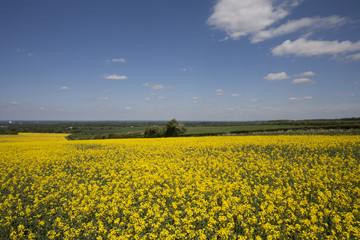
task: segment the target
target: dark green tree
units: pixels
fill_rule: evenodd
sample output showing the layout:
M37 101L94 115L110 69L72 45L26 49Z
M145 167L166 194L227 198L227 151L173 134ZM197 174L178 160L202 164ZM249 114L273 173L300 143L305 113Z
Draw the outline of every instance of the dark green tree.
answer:
M166 126L165 137L177 137L182 134L186 132L186 128L184 124L180 123L175 119L173 119L167 123Z
M166 129L163 128L165 127L157 126L149 126L151 127L147 127L144 132L144 137L147 138L153 138L164 137Z

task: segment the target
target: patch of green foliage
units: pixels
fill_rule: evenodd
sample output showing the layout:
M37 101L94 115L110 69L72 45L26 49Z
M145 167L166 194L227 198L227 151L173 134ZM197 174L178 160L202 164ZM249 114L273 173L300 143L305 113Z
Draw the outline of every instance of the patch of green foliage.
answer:
M176 131L171 132L168 125L172 120L168 122L164 121L0 121L0 134L16 134L20 132L60 133L67 133L71 134L67 139L99 139L122 138L185 136L196 136L233 135L266 134L290 133L296 130L307 132L312 132L309 130L330 129L350 130L342 132L351 132L351 129L360 129L360 118L345 118L343 119L326 119L304 120L275 120L267 121L237 122L229 121L223 122L201 121L186 121L175 127ZM186 133L182 130L186 127Z

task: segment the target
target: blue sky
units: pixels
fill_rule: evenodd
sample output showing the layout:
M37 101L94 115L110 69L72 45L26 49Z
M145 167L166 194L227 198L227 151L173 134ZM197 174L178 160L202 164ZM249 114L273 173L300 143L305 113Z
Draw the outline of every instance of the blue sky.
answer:
M254 120L360 117L360 0L292 0L220 0L216 1L196 0L116 0L38 1L2 0L0 4L0 120L168 120L172 118L179 120L239 121Z

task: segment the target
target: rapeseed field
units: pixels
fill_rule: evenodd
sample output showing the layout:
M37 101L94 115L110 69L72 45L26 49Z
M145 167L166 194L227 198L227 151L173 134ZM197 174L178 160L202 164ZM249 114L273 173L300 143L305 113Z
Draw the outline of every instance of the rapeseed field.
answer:
M71 141L39 141L34 135L34 141L0 141L0 239L360 239L360 136L247 136L182 138Z
M18 133L18 135L0 135L0 143L5 142L29 142L48 141L66 141L66 137L70 135L70 134L49 133Z

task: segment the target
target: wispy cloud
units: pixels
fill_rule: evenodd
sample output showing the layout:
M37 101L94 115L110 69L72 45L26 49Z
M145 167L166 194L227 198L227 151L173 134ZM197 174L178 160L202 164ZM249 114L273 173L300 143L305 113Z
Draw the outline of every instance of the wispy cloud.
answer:
M129 78L126 76L113 74L111 75L104 75L104 78L110 80L125 80Z
M287 72L282 72L278 73L269 73L266 77L265 75L264 79L269 81L284 80L290 78L286 73Z
M313 79L305 78L297 78L291 81L292 84L315 84L315 81L311 80Z
M112 62L117 62L124 63L127 61L123 58L119 58L117 59L112 59Z
M339 54L344 54L356 51L360 51L360 41L355 42L345 41L340 42L338 41L326 41L308 40L304 38L301 38L294 41L288 40L284 41L281 45L279 45L272 49L272 54L277 56L284 55L307 56L334 55L332 56Z
M307 28L313 30L321 28L331 28L345 24L348 20L346 18L334 15L336 16L325 17L303 18L296 20L292 20L276 28L272 28L270 29L257 32L251 39L251 42L255 43L259 42L275 37L288 34L299 31L299 30Z
M259 101L257 98L252 98L254 99L249 99L248 102L255 103Z
M109 99L108 97L103 96L101 97L97 97L96 99L100 101L105 101Z
M21 54L24 54L25 56L25 54L30 57L34 56L33 55L33 53L25 49L19 48L17 48L16 51Z
M133 107L127 106L126 105L125 110L129 111L133 109L131 108Z
M354 97L357 95L355 93L351 93L349 94L338 94L335 96L340 97Z
M160 90L172 88L174 87L170 86L166 86L159 84L157 84L150 87L155 90Z
M145 83L141 85L144 87L147 87L152 89L155 90L161 90L173 88L175 87L171 86L167 86L160 84L150 85L149 83Z
M191 68L183 68L182 71L185 71L183 72L194 70Z
M110 63L111 62L116 63L114 62L124 63L127 61L123 58L112 58L114 59L109 59L105 61Z
M16 101L11 101L13 102L0 102L0 111L6 109L11 109L16 110L14 109L19 109L23 108L22 104L21 103Z
M346 56L346 60L355 61L360 60L360 53L355 53L357 54L354 54Z
M313 97L311 96L306 96L304 97L291 97L287 100L294 101L309 100L313 99Z
M197 102L198 104L200 99L201 101L202 97L201 97L192 97L193 102L192 100L192 102L196 104Z
M236 97L241 96L241 94L235 93L234 94L233 92L232 97Z
M215 95L219 96L223 95L223 89L216 89L215 93L216 91Z
M68 90L70 88L67 86L63 86L59 87L59 90Z

